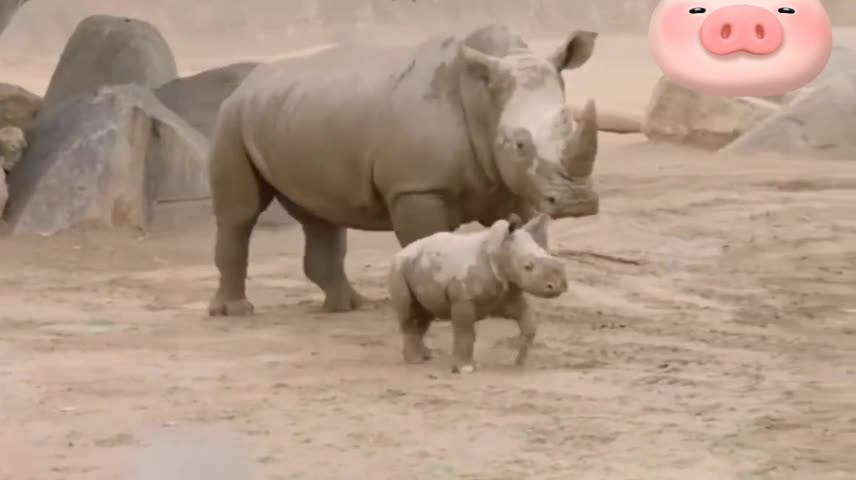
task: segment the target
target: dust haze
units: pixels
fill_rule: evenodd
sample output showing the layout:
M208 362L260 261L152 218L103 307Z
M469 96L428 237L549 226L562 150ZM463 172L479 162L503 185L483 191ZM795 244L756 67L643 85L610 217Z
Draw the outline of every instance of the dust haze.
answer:
M258 313L248 318L208 318L207 304L218 282L213 261L214 224L149 235L130 231L83 228L49 237L0 236L0 479L110 479L114 478L427 479L846 479L856 471L856 162L803 155L726 155L648 141L644 136L603 133L594 177L602 199L599 216L553 222L550 247L567 262L570 292L556 300L535 300L539 330L527 367L513 367L515 325L491 320L478 324L477 374L462 376L449 372L450 325L435 323L426 339L438 355L423 366L402 363L398 327L386 297L385 268L398 246L392 233L349 232L348 275L371 305L347 314L321 312L322 293L302 273L303 238L299 226L258 227L251 245L248 294ZM516 24L536 51L546 55L571 28L602 30L592 61L565 76L571 105L593 97L601 108L642 116L660 73L648 54L644 33L650 1L577 2L463 1L438 13L424 0L390 8L377 0L350 9L341 2L284 0L221 1L30 0L0 37L2 80L43 95L65 41L79 20L96 12L150 20L172 45L182 76L234 62L303 54L354 38L413 44L428 35L494 20ZM828 2L839 23L856 18L851 2ZM856 46L854 33L842 24L835 34L840 44ZM181 464L188 459L196 471L180 473Z

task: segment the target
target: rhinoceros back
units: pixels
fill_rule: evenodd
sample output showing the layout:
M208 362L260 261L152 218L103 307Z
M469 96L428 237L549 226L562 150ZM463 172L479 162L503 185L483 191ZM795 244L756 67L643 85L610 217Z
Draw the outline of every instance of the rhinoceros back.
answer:
M260 66L248 77L229 99L225 114L239 115L240 136L250 159L270 184L292 202L329 221L353 228L382 230L390 228L385 200L396 189L430 190L449 187L460 174L458 170L471 154L459 99L455 98L448 70L455 53L453 42L437 39L412 48L368 46L335 47L307 57L291 58Z

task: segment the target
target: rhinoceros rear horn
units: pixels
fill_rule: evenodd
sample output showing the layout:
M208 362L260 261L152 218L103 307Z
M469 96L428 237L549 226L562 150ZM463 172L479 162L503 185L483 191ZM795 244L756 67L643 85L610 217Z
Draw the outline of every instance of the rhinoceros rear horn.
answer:
M580 113L574 134L564 159L564 164L567 174L572 177L589 177L592 173L598 147L598 129L596 108L593 100L588 100L584 108Z

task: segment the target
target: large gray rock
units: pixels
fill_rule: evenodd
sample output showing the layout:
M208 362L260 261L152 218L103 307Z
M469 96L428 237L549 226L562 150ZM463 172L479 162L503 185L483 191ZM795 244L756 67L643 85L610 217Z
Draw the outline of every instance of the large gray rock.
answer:
M17 164L21 156L27 145L26 139L23 132L20 128L12 126L0 128L0 217L1 217L8 199L8 188L6 182L7 172L12 170ZM5 231L6 225L0 225L0 231ZM0 218L0 224L4 223Z
M42 101L41 97L21 87L15 85L0 83L0 128L10 126L14 126L20 128L25 131L29 129L41 109Z
M21 6L29 0L0 0L0 35L10 23L15 14Z
M21 157L27 146L26 138L24 132L19 128L14 126L0 127L0 168L6 172L10 171L18 164ZM2 212L2 206L0 206L0 212Z
M5 218L14 233L33 233L48 235L81 224L134 227L148 231L155 231L198 222L211 222L210 197L206 157L208 145L206 139L175 114L161 104L149 90L139 85L104 87L96 92L79 96L64 103L45 115L41 115L29 133L29 145L21 162L8 176L10 197L5 210Z
M7 177L6 172L2 169L0 169L0 212L2 212L8 200L8 188L6 178ZM9 228L5 220L0 215L0 234L7 234L8 232Z
M210 139L220 106L223 102L259 63L253 62L242 62L204 71L191 76L175 79L156 89L155 93L162 102L200 132Z
M656 84L646 110L642 133L652 141L686 145L715 151L728 144L781 108L775 102L753 97L731 97L704 95L688 89L676 84L664 76Z
M853 158L856 153L856 84L856 69L829 78L793 99L789 105L780 112L769 117L754 128L721 151L742 154L773 152L785 154L804 153L812 153L830 157Z
M43 110L48 110L65 100L87 92L92 92L103 86L133 84L156 88L178 76L176 63L172 51L164 38L152 24L141 20L105 15L93 15L82 20L71 35L61 55L44 97Z

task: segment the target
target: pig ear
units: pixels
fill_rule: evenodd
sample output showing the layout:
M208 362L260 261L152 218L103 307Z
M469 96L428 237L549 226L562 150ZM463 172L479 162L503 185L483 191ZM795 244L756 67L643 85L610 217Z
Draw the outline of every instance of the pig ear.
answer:
M548 248L548 228L550 221L550 216L540 213L528 221L522 228L530 234L538 245L546 251Z
M598 34L594 32L582 30L577 30L572 33L556 50L549 58L558 71L574 69L579 67L588 61L592 54Z

